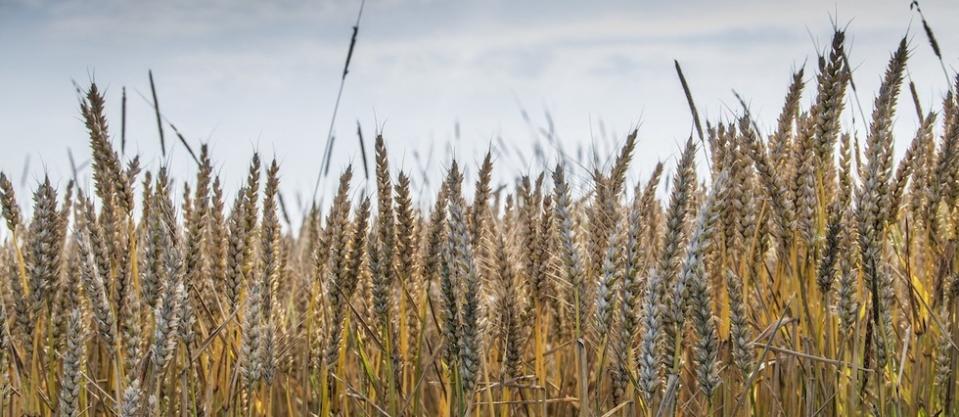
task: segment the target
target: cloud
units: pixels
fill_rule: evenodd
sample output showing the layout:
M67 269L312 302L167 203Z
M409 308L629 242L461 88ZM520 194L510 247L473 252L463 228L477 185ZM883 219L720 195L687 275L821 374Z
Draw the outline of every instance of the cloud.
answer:
M830 15L843 24L852 19L850 36L857 83L866 112L888 55L912 20L906 3L816 0L802 4L777 0L658 2L618 0L588 4L567 0L521 2L502 0L368 0L336 127L343 134L333 155L338 164L357 159L358 149L353 133L358 119L368 132L383 121L392 149L409 160L435 146L437 159L449 148L468 161L498 135L531 155L530 128L517 112L516 99L526 104L535 128L546 125L542 109L549 108L565 148L571 153L598 137L600 119L607 126L602 145L641 121L641 167L674 154L676 139L689 134L689 114L671 62L680 59L702 113L714 118L728 115L734 88L749 100L761 126L774 122L791 69L814 57L816 44L825 45L830 35ZM322 149L358 1L335 0L315 2L224 0L129 2L118 0L0 0L0 47L6 54L0 73L8 95L19 100L0 101L0 117L13 143L0 159L0 169L17 171L25 153L48 155L48 166L57 166L70 145L78 154L85 144L69 79L87 80L90 72L110 87L111 117L118 116L117 99L122 85L130 92L130 141L150 161L159 161L151 109L135 92L147 92L146 69L155 70L164 111L195 142L211 137L228 183L238 183L250 150L258 147L281 155L289 187L311 187L316 163ZM912 21L915 48L910 67L925 106L937 105L946 82ZM959 23L959 10L945 1L926 0L923 4L947 54L956 63L948 45L959 45L959 34L945 30ZM915 127L910 112L902 112L897 127L907 139ZM528 166L515 155L501 163L519 169ZM453 124L460 124L462 140L453 141Z

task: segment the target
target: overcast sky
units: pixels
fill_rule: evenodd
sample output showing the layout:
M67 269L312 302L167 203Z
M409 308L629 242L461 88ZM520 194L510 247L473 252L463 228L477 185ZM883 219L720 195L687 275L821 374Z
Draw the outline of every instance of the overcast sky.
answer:
M691 120L672 60L680 61L702 115L714 121L740 108L731 90L743 95L761 127L774 125L792 71L806 63L807 101L814 90L815 53L829 44L832 20L849 27L850 58L864 111L868 114L883 68L901 37L908 36L912 53L908 68L925 108L938 108L947 82L921 31L918 16L908 8L908 1L613 1L607 2L472 0L466 1L368 0L363 16L357 45L335 128L338 138L333 154L333 173L353 162L363 179L355 124L360 121L369 142L376 129L384 131L394 169L413 171L417 184L424 183L418 170L428 162L434 182L453 154L474 173L484 151L500 137L510 150L496 157L501 181L542 168L533 152L537 129L546 127L549 112L562 148L571 154L596 148L603 159L631 128L639 127L640 145L631 179L644 178L658 159L673 164L680 143L691 133ZM79 163L89 156L72 80L84 85L93 79L107 91L113 134L119 133L121 87L128 91L127 156L139 152L149 170L168 163L181 180L192 174L191 160L167 129L168 158L160 158L158 137L149 98L148 68L154 71L163 115L183 132L192 145L209 142L218 171L231 191L238 186L254 150L281 161L282 187L292 206L298 193L309 197L319 167L349 38L360 2L351 0L301 2L236 0L176 0L159 2L0 0L0 142L0 169L32 189L46 172L61 186L71 176L66 149L71 148ZM959 17L959 5L953 0L923 0L922 6L940 41L950 71L959 66ZM917 124L910 100L903 100L897 119L899 152ZM556 149L544 149L547 162L556 162ZM851 111L845 112L844 125L850 126ZM80 181L89 186L89 169Z

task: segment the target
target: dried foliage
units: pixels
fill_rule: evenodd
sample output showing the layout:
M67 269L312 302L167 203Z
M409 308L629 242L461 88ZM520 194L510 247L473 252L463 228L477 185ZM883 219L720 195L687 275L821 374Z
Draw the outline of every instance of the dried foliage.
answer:
M307 210L297 231L281 226L281 165L253 156L246 181L233 195L223 187L206 146L200 148L196 178L181 188L165 167L141 174L138 160L122 161L108 132L103 93L93 84L82 97L81 114L90 135L94 192L68 186L61 191L45 177L33 194L32 209L22 208L7 176L0 173L0 200L8 238L0 249L0 416L282 416L514 416L956 415L959 359L959 104L950 92L939 111L924 114L902 160L895 161L893 123L909 55L905 39L892 55L874 103L860 159L859 138L842 127L851 75L843 32L837 32L817 68L812 104L803 105L804 69L792 75L775 129L764 137L745 113L734 123L706 124L708 140L688 139L675 165L657 165L648 178L632 183L628 173L633 154L644 150L637 131L630 132L608 166L597 164L585 173L563 158L551 171L518 178L514 187L494 183L495 159L490 152L479 164L475 184L464 184L465 168L453 160L434 200L420 191L409 173L391 171L387 139L375 140L375 193L352 193L353 169L343 171L332 203ZM697 168L699 150L708 154L708 164Z

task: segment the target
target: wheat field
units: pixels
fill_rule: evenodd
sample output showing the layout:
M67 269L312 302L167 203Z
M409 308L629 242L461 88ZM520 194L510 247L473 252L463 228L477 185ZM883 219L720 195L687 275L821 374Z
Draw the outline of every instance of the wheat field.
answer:
M958 76L937 109L922 109L914 88L904 93L909 50L905 39L893 50L873 104L867 132L846 131L840 121L849 108L852 69L847 62L845 34L838 30L816 64L793 73L774 129L763 133L745 109L735 119L708 122L686 141L680 157L635 184L626 181L631 158L643 148L634 130L608 163L589 168L587 186L574 187L570 172L583 169L557 154L555 167L502 186L493 183L494 158L451 162L437 194L414 198L410 174L390 169L389 139L375 138L375 196L356 192L350 167L341 173L335 197L328 205L314 204L294 229L281 222L281 166L253 155L245 181L229 202L206 146L198 150L196 178L175 178L163 167L142 167L137 158L122 160L107 124L104 93L93 83L82 91L80 113L88 131L92 165L92 190L40 180L32 196L16 195L7 173L0 175L0 202L7 232L0 255L0 416L579 416L956 416L959 357L959 125ZM913 138L895 138L893 120L919 118ZM916 115L894 114L911 91ZM479 166L475 184L464 183L463 163ZM893 143L908 143L904 156L896 161Z

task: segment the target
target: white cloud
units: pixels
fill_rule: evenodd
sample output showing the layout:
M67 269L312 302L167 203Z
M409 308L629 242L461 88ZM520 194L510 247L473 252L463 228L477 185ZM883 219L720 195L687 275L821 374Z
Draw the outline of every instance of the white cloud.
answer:
M640 123L642 143L638 158L646 173L656 159L669 159L691 128L686 104L671 64L674 57L682 63L702 112L712 118L728 116L727 107L738 108L729 89L735 89L748 99L762 125L774 122L791 71L806 61L810 80L816 42L824 46L830 34L830 15L851 24L852 55L862 102L867 111L887 56L911 23L913 54L909 69L928 108L946 85L905 2L814 1L797 8L795 2L771 1L725 2L614 2L585 5L579 2L437 1L369 0L337 124L336 169L358 157L354 125L359 118L370 137L376 121L385 125L389 144L408 169L415 168L414 149L423 155L435 146L434 168L438 168L458 121L464 139L454 144L458 156L472 162L497 135L514 142L531 158L530 130L520 116L517 101L523 102L538 127L546 124L542 109L548 106L568 153L593 139L609 149L610 138ZM65 147L84 155L83 134L69 80L87 81L89 71L110 87L111 121L118 126L120 87L128 86L131 148L142 152L149 163L159 161L152 112L135 91L147 93L146 69L155 70L163 111L193 140L211 139L228 185L238 183L252 148L282 158L286 186L310 191L317 169L350 30L359 2L331 1L302 5L296 2L212 1L135 2L96 0L92 2L21 1L0 5L0 49L9 52L0 66L0 78L13 100L0 100L0 117L9 151L0 156L0 169L18 173L24 154L42 155L49 170L65 164ZM923 1L952 66L956 63L959 34L948 30L959 22L959 11L946 1ZM898 129L905 141L915 125L911 109L900 112ZM523 170L521 157L501 159L503 165ZM177 150L172 163L184 166L186 156ZM600 120L606 125L606 137L598 139ZM34 162L32 176L44 167Z

